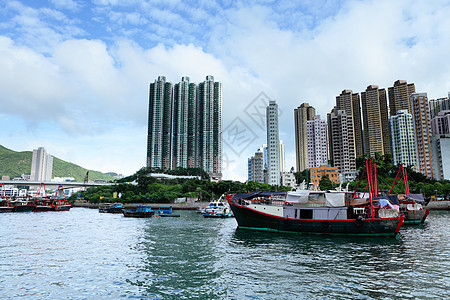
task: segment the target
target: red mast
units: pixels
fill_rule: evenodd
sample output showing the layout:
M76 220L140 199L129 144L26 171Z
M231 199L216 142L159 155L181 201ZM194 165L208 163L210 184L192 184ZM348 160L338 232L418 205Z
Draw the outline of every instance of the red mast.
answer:
M40 183L40 184L35 195L35 198L37 198L41 191L41 187L43 187L44 197L47 198L46 190L45 189L45 185L44 183Z
M406 168L403 167L403 163L402 165L403 173L403 177L405 190L405 194L406 198L409 198L409 184L407 174Z
M372 174L369 161L370 159L370 157L368 161L366 158L366 166L368 177L369 195L370 201L371 215L371 219L375 218L374 217L374 211L372 195L373 191L372 176Z
M374 163L374 193L375 197L377 197L379 193L378 186L377 172L376 163Z

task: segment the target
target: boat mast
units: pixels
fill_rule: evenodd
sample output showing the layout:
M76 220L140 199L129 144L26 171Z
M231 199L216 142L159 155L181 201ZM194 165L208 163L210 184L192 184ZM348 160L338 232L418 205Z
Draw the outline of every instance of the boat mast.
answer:
M400 164L399 170L398 171L391 188L388 194L390 195L394 187L400 179L402 176L404 181L405 195L407 199L409 196L410 191L409 188L409 184L407 175L407 171L403 164ZM401 175L400 173L401 171Z
M403 167L403 163L402 165L403 173L403 177L405 190L405 194L406 198L409 198L409 184L407 174L406 168Z
M374 171L373 169L374 173L374 193L375 197L377 197L379 192L378 187L377 170L376 164L374 161L374 167L373 165Z
M6 188L4 184L0 184L2 185L4 194L5 200L9 200L8 199L6 192Z
M374 211L372 195L373 193L372 174L370 166L371 162L371 160L369 164L370 157L368 161L368 159L366 159L366 166L368 177L369 196L370 200L371 215L371 219L375 218L374 217Z
M46 189L45 190L45 185L42 181L42 184L41 182L36 192L35 197L35 198L39 197L37 196L40 195L41 190L41 186L42 188L43 186L44 198L47 198Z

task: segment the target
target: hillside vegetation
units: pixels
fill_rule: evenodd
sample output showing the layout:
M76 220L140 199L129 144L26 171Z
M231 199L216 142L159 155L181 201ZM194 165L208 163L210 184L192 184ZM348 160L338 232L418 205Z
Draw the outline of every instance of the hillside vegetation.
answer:
M0 145L0 175L5 176L10 176L10 178L20 177L23 174L30 174L31 170L32 155L32 151L17 152L4 147ZM88 170L72 163L64 161L56 157L53 157L53 168L52 177L74 177L76 181L83 181ZM89 170L89 180L110 180L114 179L110 175L95 171Z

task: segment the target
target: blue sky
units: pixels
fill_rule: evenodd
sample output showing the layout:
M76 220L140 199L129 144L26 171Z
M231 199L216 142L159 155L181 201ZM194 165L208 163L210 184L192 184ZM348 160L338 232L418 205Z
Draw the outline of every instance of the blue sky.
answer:
M286 143L286 167L295 166L293 110L305 101L311 104L324 119L333 106L337 95L344 89L360 92L373 83L387 89L397 78L416 83L417 92L427 92L430 99L446 97L450 89L450 1L241 1L175 1L105 0L83 1L60 0L42 1L0 1L0 125L2 129L0 144L17 151L31 150L43 146L51 154L90 169L131 174L145 165L148 103L148 84L163 74L172 82L179 82L182 76L189 76L193 82L203 81L206 75L214 75L216 80L223 82L224 170L224 178L246 180L246 161L265 140L265 131L251 116L267 99L276 100L280 108L280 137ZM233 132L245 132L238 140Z

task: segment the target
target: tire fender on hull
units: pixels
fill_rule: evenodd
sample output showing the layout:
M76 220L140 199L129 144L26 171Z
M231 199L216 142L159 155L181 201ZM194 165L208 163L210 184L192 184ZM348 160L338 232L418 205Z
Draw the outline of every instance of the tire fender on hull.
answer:
M359 218L355 219L354 224L356 227L362 227L364 224L364 222L362 218L361 217L357 217Z

